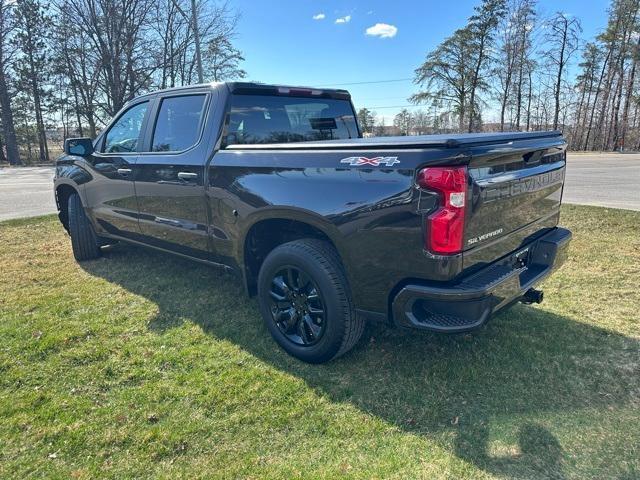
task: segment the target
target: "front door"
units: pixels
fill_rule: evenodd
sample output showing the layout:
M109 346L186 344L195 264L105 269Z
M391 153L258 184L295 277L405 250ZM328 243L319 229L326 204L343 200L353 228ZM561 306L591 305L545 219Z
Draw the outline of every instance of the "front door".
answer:
M100 137L93 155L86 159L88 168L94 180L88 183L86 189L87 209L94 222L98 234L105 233L133 239L139 239L138 210L134 187L134 178L139 148L150 108L150 101L142 101L131 106L120 115L111 125L105 134Z
M135 187L138 204L141 232L145 242L154 246L202 259L209 259L208 234L208 215L205 194L205 166L209 143L203 134L206 114L210 94L197 92L162 97L157 100L148 130L144 151L137 157Z

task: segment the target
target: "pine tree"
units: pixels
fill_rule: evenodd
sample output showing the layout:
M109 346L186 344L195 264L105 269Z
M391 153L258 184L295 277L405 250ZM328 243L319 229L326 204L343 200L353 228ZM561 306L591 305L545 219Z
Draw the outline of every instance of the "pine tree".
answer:
M401 135L409 135L413 126L413 119L411 113L405 108L400 111L394 118L394 126L400 130Z
M14 32L15 24L14 8L11 1L5 0L0 0L0 117L2 129L2 135L6 149L6 160L12 165L18 165L22 163L19 153L10 94L8 88L9 66L15 51L11 39Z
M470 32L467 28L458 30L427 55L425 62L415 70L415 77L414 82L425 89L410 97L410 101L417 103L427 103L442 106L457 117L460 131L464 131L469 114L470 93L471 87L473 50L470 38Z
M360 129L362 133L372 133L375 125L375 113L366 108L360 108L357 113L358 122Z
M44 118L44 102L48 93L45 86L47 78L50 72L50 65L48 54L48 42L50 38L51 18L46 12L47 7L38 0L17 0L16 4L17 22L18 27L16 32L15 41L21 53L21 61L17 62L17 71L21 88L24 92L28 91L32 101L35 117L39 151L39 160L46 163L49 159L48 148Z
M483 80L482 75L491 59L490 52L493 46L495 33L497 27L501 19L506 13L506 6L504 0L482 0L481 5L475 8L476 13L470 18L467 28L469 32L469 38L473 55L473 69L470 84L469 99L469 113L468 132L472 132L475 128L476 116L480 109L476 99L477 94L488 87L487 82Z

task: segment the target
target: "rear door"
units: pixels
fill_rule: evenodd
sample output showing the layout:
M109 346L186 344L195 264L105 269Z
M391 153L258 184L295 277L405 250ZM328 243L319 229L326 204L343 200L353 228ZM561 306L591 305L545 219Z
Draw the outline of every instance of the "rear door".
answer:
M135 186L140 218L140 228L145 242L158 247L202 259L209 259L208 236L208 214L205 196L205 165L207 158L209 142L204 136L206 113L214 91L191 91L161 96L156 100L147 131L144 151L138 157Z
M151 100L145 99L131 105L115 119L106 131L98 140L94 154L86 159L93 178L86 186L86 195L88 209L95 222L98 233L104 232L123 237L135 239L139 238L138 212L134 188L134 178L138 154L149 115Z
M510 253L558 225L566 164L565 143L561 136L557 135L549 138L513 141L504 144L476 147L471 150L472 157L469 167L470 191L465 229L465 250L464 261L465 267L490 262Z

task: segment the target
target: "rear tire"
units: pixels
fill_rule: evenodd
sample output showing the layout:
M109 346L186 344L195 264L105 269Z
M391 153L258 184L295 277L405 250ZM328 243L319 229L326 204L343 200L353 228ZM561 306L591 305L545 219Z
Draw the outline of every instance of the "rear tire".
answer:
M271 251L261 266L258 279L258 294L261 312L266 325L276 342L289 354L307 363L324 363L346 353L359 341L364 329L364 320L355 313L347 280L340 260L334 248L326 242L314 239L303 239L282 244Z
M80 198L78 194L74 193L69 196L68 201L68 214L69 230L74 258L78 261L83 261L98 258L101 254L99 242L92 225L85 212Z

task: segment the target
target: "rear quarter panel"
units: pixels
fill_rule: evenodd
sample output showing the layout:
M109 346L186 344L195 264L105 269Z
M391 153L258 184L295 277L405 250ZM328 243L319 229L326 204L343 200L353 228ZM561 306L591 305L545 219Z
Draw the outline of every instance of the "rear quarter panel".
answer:
M425 150L375 151L368 156L394 156L400 161L392 168L385 167L351 166L340 162L343 158L368 154L362 151L344 151L221 150L215 156L209 167L208 179L213 225L214 248L224 264L230 257L242 266L245 235L256 222L268 218L281 218L303 221L319 228L332 240L343 260L357 309L387 313L389 293L401 280L412 277L445 280L460 268L460 256L437 259L428 256L423 249L422 216L417 211L419 193L415 186L415 169L427 161ZM428 163L464 162L464 156L450 149L428 151Z

